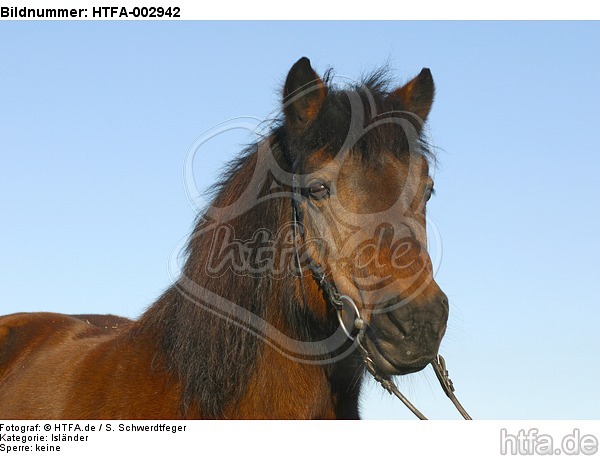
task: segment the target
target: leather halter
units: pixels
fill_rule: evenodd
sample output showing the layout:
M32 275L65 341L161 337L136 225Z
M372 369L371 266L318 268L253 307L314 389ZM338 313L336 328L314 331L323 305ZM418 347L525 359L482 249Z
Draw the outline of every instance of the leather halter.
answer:
M402 394L388 376L379 373L376 366L362 342L367 325L356 304L350 296L340 294L333 282L327 279L325 271L321 265L316 263L310 259L308 265L313 277L323 292L326 298L336 311L340 326L348 338L355 343L360 353L366 368L376 381L380 383L384 389L402 401L407 408L421 420L428 419ZM297 175L292 173L292 210L294 254L297 264L303 302L307 302L304 287L301 261L297 242L299 237L304 238L303 212L300 203L304 197L297 182ZM443 390L465 420L472 420L471 416L467 413L454 394L455 389L447 371L444 358L438 354L431 364ZM349 305L355 316L353 328L347 328L343 320L344 303Z

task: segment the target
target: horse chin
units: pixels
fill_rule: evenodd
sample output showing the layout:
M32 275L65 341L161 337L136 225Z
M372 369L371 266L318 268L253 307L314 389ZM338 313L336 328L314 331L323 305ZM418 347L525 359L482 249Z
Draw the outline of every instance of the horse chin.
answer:
M405 375L417 372L422 370L433 361L435 355L426 355L404 360L399 360L397 356L379 348L377 343L372 341L369 337L365 338L367 350L377 369L380 374L389 375Z

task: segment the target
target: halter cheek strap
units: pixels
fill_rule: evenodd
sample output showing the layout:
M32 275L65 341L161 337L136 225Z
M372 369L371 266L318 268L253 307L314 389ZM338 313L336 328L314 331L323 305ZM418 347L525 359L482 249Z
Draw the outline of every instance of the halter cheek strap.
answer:
M333 282L327 279L324 268L310 259L308 266L314 278L328 300L336 311L341 328L348 338L355 343L363 359L366 368L369 372L389 393L394 395L399 399L421 420L428 420L398 389L389 377L379 373L376 366L362 342L368 324L362 317L359 309L351 297L340 294ZM298 238L304 238L303 211L300 203L304 197L301 192L297 180L295 172L292 176L292 210L294 254L297 264L303 302L307 302L303 281L302 268L298 246ZM464 419L468 420L472 419L460 403L454 394L454 386L449 377L444 358L438 354L431 364L441 386L445 393L450 399ZM345 303L355 315L353 328L346 328L343 318Z
M311 260L308 264L309 269L328 300L336 311L337 317L341 328L347 337L354 342L355 338L355 330L362 331L366 328L366 323L363 319L359 310L355 302L350 296L340 294L337 289L334 283L328 280L322 266ZM292 180L293 195L292 199L293 221L294 253L300 277L303 300L306 303L306 297L302 277L300 256L298 246L298 238L304 238L303 211L300 202L303 197L297 182L297 175L293 173ZM354 328L347 328L343 318L343 311L346 303L354 313L355 317L354 322Z

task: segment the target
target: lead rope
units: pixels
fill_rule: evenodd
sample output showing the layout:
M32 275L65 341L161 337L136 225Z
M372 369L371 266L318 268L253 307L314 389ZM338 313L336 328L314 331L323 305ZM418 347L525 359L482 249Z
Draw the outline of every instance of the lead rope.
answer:
M447 396L452 402L465 420L472 420L472 418L464 408L454 393L455 389L452 381L449 376L446 366L445 360L442 356L438 354L432 363L431 363L434 371L443 389Z
M311 261L308 265L313 275L336 311L341 328L349 339L355 342L361 354L367 370L373 377L389 393L395 395L411 412L421 420L428 420L398 389L394 383L388 378L380 375L377 371L376 367L367 350L363 345L361 340L367 325L366 321L361 317L360 312L351 297L339 293L334 284L327 280L323 269L320 265L316 265ZM292 179L293 196L292 196L293 240L294 254L297 264L303 302L307 302L303 282L302 268L297 241L298 235L303 236L302 217L302 212L296 199L300 194L294 172ZM455 389L449 375L444 358L438 354L431 364L438 380L443 390L465 420L472 420L471 416L465 410L454 394ZM344 300L350 305L355 313L354 328L358 330L356 337L352 336L352 331L345 327L342 315ZM301 232L297 233L299 227Z
M356 337L357 345L365 363L366 368L376 381L389 393L395 395L415 416L421 420L428 420L428 418L422 413L401 393L393 382L389 378L380 376L374 364L367 351L360 341L360 337L361 333ZM472 418L466 411L454 394L455 389L447 371L444 358L439 353L431 364L443 390L448 397L465 420L472 420ZM363 320L359 318L356 320Z

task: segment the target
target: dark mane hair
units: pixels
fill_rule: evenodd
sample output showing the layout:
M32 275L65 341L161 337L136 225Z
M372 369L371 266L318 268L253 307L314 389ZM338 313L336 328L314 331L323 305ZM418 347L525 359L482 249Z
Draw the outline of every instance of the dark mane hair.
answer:
M356 83L340 88L334 82L330 71L324 80L327 94L318 114L310 126L295 137L293 141L289 141L284 129L280 127L275 130L280 143L285 145L284 150L295 158L302 160L303 156L313 151L323 149L335 156L344 146L351 145L353 153L359 153L366 163L376 164L381 151L390 152L399 158L406 158L410 151L420 154L435 162L435 158L423 134L423 124L415 115L410 113L400 98L393 96L393 80L384 66L364 76ZM408 138L406 129L401 124L402 119L408 121L414 128L414 136Z
M411 151L431 157L421 134L421 125L406 110L401 100L391 96L390 83L385 70L379 70L367 76L354 86L339 89L333 84L330 71L325 78L326 96L321 109L308 128L292 136L282 118L276 121L268 134L258 142L249 146L228 165L221 180L212 189L212 206L225 208L243 193L258 163L258 150L268 144L275 160L283 170L290 171L295 162L303 162L312 151L324 149L334 156L349 139L354 151L361 154L366 163L377 163L380 150L389 151L402 159ZM240 399L253 375L264 344L260 334L244 317L236 318L222 312L208 300L190 296L178 282L169 288L140 319L139 331L159 331L157 364L162 366L183 384L182 416L192 407L198 407L205 416L223 417L225 406ZM217 278L208 274L205 265L212 241L211 231L204 228L217 222L202 212L198 218L186 250L187 259L182 271L182 278L202 289L225 298L265 321L283 320L292 333L287 336L306 341L322 340L335 331L335 326L312 313L297 297L297 279L292 273L278 279L266 274L260 276L238 275L229 269ZM229 221L237 239L250 239L258 229L265 229L275 234L283 224L290 222L292 212L290 198L276 197L261 202L245 213ZM364 134L364 129L378 120L406 119L415 125L416 137L410 137L395 121L386 122ZM276 179L270 174L262 187L267 193Z

